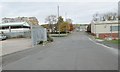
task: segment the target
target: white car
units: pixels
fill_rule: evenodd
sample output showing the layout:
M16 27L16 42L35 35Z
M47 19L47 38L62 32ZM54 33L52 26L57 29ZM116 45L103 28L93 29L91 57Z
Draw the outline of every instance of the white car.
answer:
M7 37L5 35L1 34L0 35L0 42L2 40L6 40Z

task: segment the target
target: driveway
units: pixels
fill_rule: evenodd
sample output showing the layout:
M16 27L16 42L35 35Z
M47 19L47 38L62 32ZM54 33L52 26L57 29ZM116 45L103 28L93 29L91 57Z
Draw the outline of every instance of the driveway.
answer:
M13 53L19 51L30 48L32 48L31 45L31 39L25 38L16 38L14 39L9 39L2 41L0 41L0 48L1 54L0 55L4 55Z

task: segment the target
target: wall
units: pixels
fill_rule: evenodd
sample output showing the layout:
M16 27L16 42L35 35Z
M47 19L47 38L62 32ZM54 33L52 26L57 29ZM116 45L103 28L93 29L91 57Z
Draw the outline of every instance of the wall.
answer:
M110 28L111 24L97 24L96 27L96 33L111 33L111 32ZM112 26L118 26L118 24L112 24ZM112 33L118 33L118 31L112 31Z
M38 45L37 44L41 41L47 41L47 30L44 28L40 26L32 26L31 34L32 38L32 46Z
M112 32L110 27L113 26L118 26L118 23L117 22L113 23L115 22L97 22L99 23L95 22L97 23L92 23L91 26L91 33L94 35L96 35L96 37L103 38L110 38L112 35L112 39L113 38L117 39L118 37L118 31L113 31L112 29ZM112 34L111 35L111 33L112 33Z
M3 33L9 38L22 38L22 37L26 38L30 38L31 36L31 32L30 31L26 31L24 32L13 32Z
M11 32L20 32L29 31L31 29L27 28L17 28L15 29L11 29ZM9 29L0 29L0 32L8 33L9 31Z
M103 34L99 34L99 38L108 39L106 38L111 38L111 35L113 39L118 39L118 33L111 33L113 34L109 33L101 33Z
M91 33L95 34L95 24L91 24Z

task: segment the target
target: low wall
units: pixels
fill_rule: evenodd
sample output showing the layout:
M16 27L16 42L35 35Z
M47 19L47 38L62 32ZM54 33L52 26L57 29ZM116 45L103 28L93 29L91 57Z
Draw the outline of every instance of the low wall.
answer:
M48 34L52 37L63 37L69 35L67 34Z
M112 36L113 39L118 39L118 33L111 33L113 34L109 33L101 33L103 34L99 34L99 38L104 38L102 39L109 38Z

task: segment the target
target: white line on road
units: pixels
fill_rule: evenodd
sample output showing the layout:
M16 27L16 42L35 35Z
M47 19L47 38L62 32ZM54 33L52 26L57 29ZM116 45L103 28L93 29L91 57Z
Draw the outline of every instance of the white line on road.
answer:
M106 45L95 42L95 41L88 37L89 40L96 44L104 47L109 49L116 54L118 54L118 49L117 49L110 47L106 46Z

